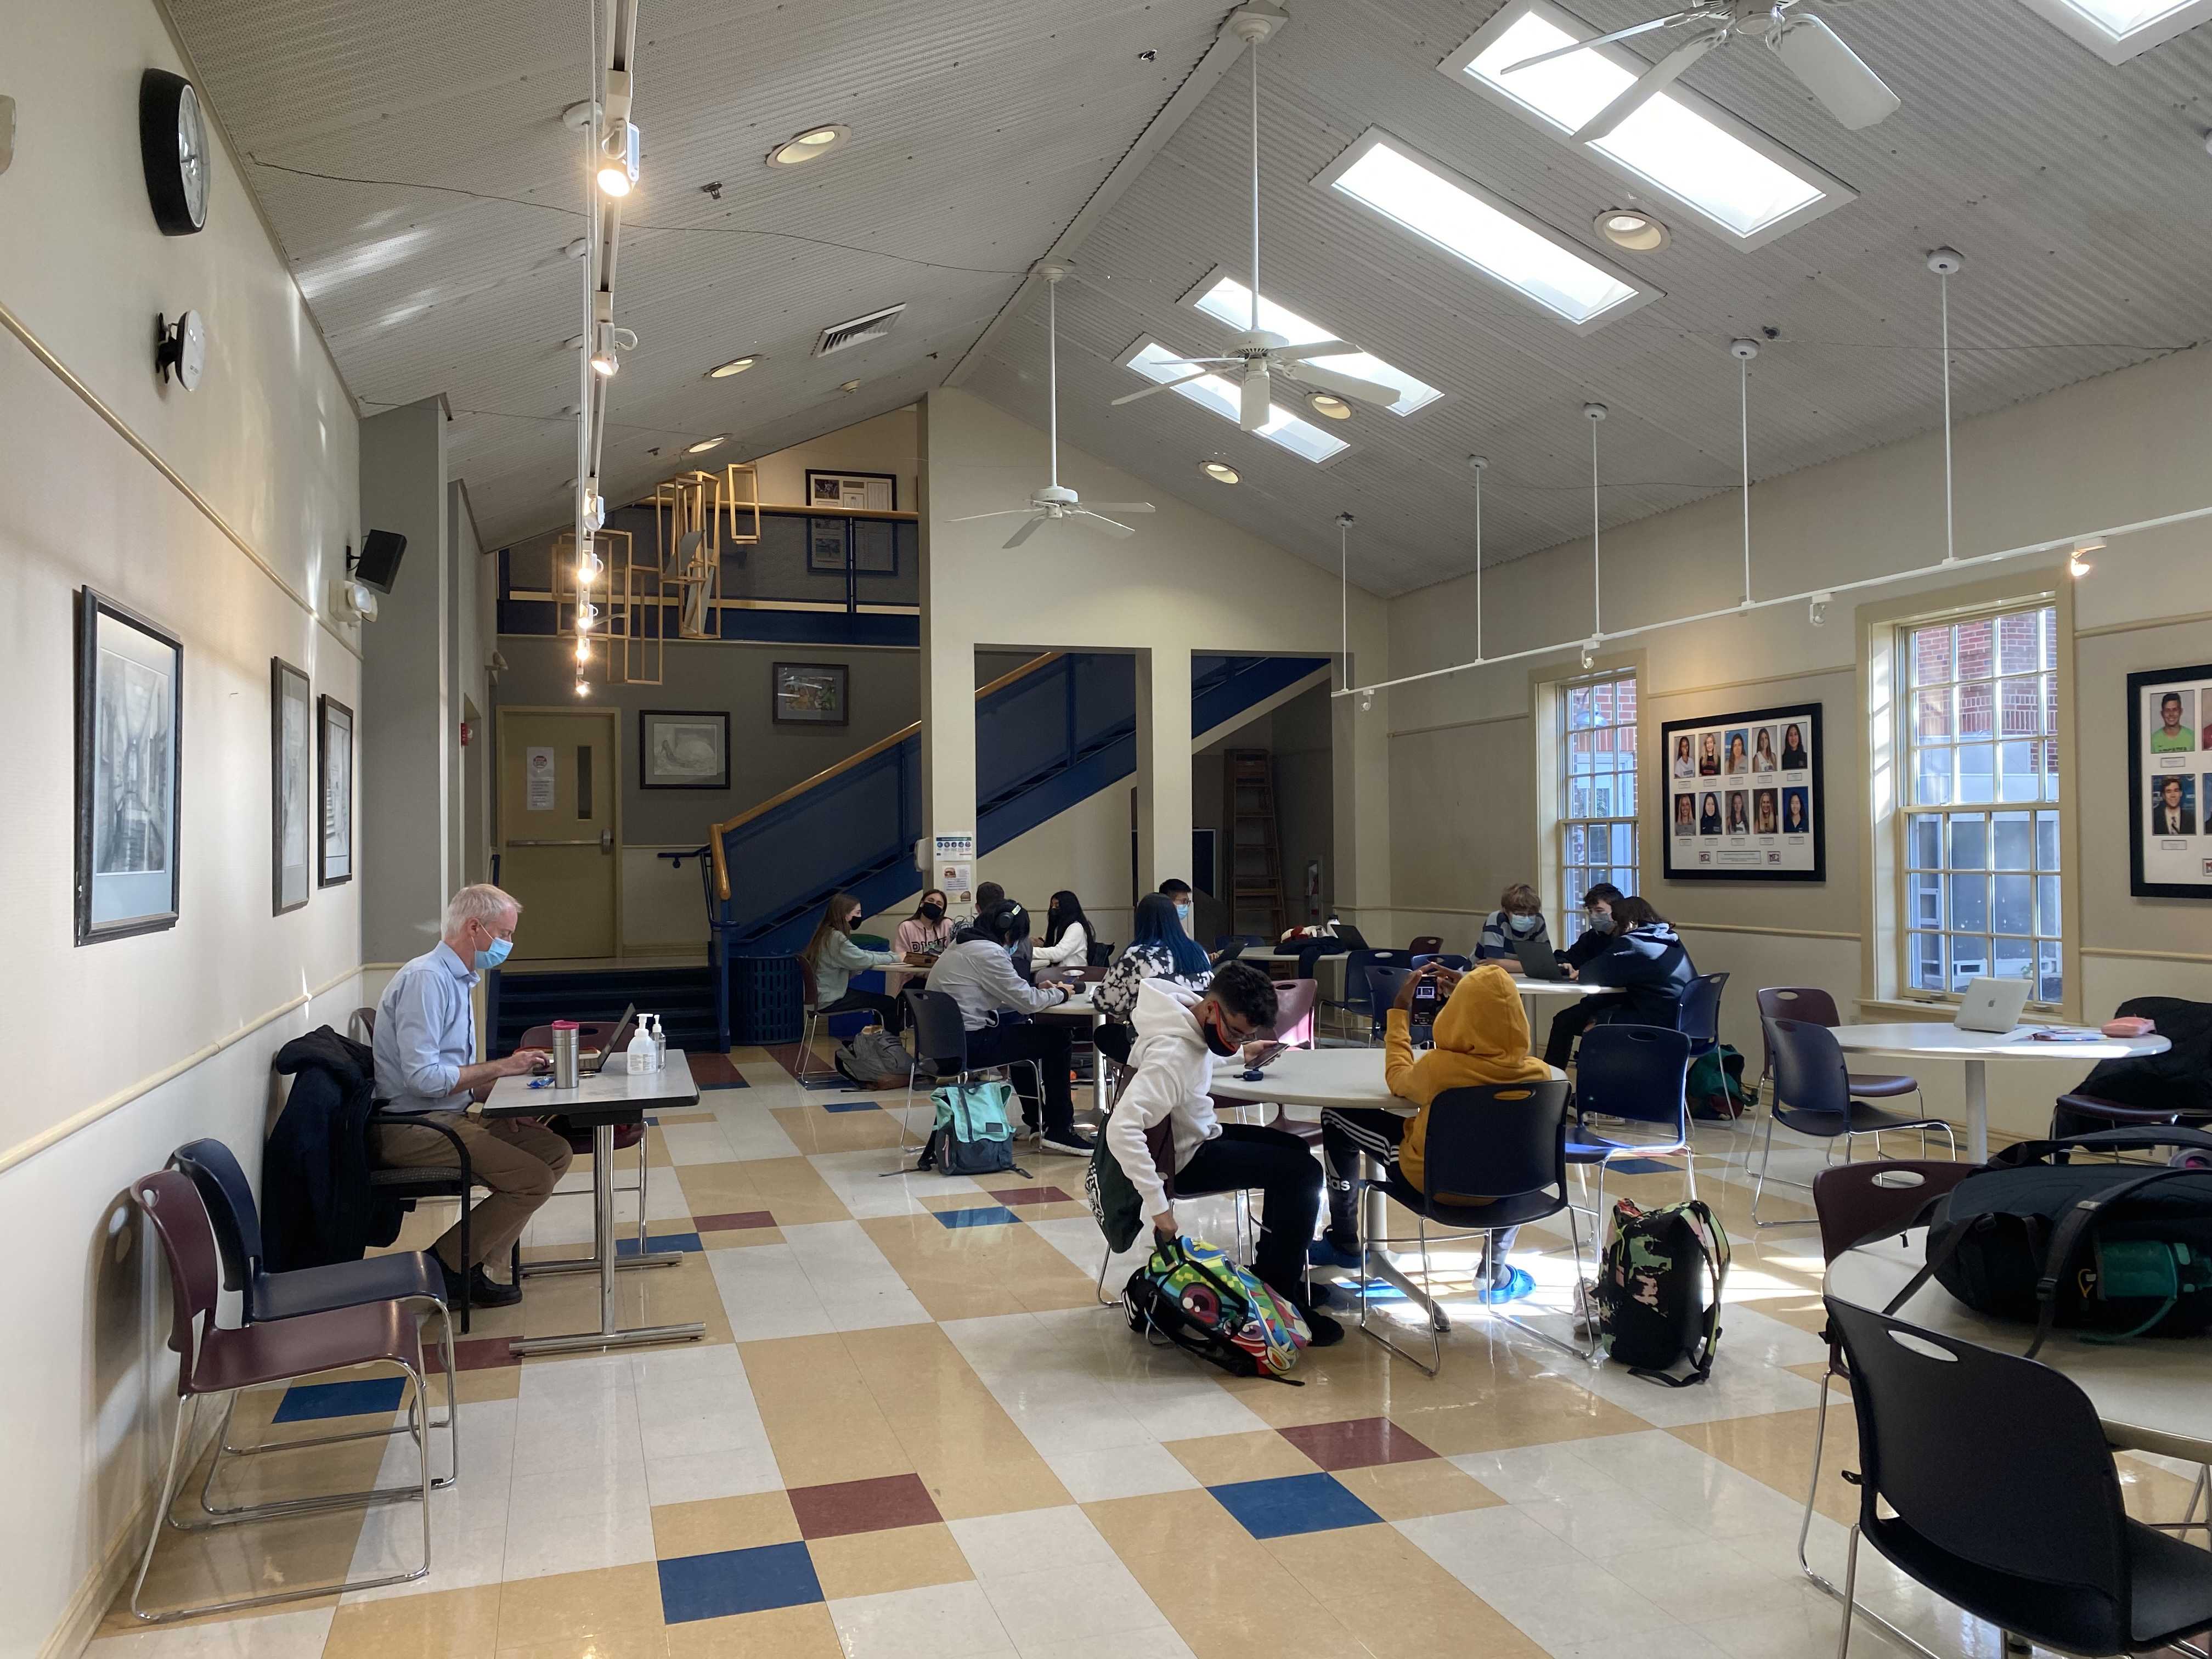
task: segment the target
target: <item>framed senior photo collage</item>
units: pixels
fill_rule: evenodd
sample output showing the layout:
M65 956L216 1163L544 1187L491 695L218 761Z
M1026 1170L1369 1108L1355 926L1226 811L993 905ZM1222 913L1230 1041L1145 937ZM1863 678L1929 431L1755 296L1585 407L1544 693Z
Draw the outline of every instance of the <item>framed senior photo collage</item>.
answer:
M2134 672L2127 679L2129 738L2130 892L2135 896L2212 898L2212 826L2206 823L2207 807L2212 807L2212 664Z
M1825 882L1826 856L1821 705L1814 702L1664 722L1659 762L1667 815L1663 875L1668 880Z

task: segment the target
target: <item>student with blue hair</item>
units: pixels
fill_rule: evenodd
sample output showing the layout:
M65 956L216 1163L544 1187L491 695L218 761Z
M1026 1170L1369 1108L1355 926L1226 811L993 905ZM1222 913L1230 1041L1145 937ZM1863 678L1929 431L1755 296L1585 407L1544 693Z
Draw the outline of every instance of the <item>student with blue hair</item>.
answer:
M1097 1033L1097 1048L1118 1061L1127 1064L1133 1033L1130 1021L1142 982L1157 977L1193 993L1202 993L1210 983L1212 969L1206 953L1184 930L1174 896L1155 892L1140 898L1135 910L1133 939L1093 994L1094 1004L1105 1015L1107 1022Z

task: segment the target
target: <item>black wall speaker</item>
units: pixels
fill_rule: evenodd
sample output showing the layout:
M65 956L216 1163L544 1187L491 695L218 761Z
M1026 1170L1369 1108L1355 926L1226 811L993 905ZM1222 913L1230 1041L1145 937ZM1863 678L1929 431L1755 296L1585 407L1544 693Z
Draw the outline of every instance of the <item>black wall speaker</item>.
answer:
M384 594L391 595L407 544L406 537L383 530L370 530L367 534L352 574L356 580Z

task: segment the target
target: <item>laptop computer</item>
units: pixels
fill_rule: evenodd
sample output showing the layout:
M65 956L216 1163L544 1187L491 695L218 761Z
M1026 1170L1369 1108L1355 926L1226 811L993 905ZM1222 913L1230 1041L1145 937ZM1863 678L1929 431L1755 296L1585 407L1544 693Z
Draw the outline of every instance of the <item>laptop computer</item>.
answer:
M1214 966L1218 967L1237 960L1242 956L1247 947L1245 942L1240 939L1232 941L1220 949L1214 957Z
M633 1003L627 1006L622 1018L611 1032L606 1043L594 1053L579 1061L579 1076L597 1075L604 1070L611 1054L626 1048L637 1025L637 1012Z
M1347 951L1367 950L1370 948L1358 928L1352 925L1339 923L1336 927L1334 939Z
M1523 977L1539 981L1559 981L1566 978L1565 970L1558 962L1548 940L1515 937L1508 940L1519 961Z
M1954 1018L1954 1025L1960 1030L2006 1035L2017 1028L2033 983L2026 978L1977 977L1969 982Z

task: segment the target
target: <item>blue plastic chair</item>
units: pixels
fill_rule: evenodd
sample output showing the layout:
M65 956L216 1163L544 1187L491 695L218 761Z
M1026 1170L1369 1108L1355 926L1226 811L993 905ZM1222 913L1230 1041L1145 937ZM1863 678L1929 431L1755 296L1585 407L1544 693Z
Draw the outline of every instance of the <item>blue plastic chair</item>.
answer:
M1677 1019L1677 1029L1690 1038L1692 1060L1717 1051L1719 1045L1719 1024L1722 995L1729 975L1723 972L1695 975L1683 989Z
M1409 967L1416 970L1432 963L1438 963L1458 973L1469 972L1473 964L1470 958L1462 955L1439 952L1418 954L1410 957Z
M1697 1197L1686 1086L1694 1042L1685 1033L1656 1027L1613 1024L1593 1026L1583 1036L1576 1073L1577 1121L1565 1151L1570 1165L1598 1167L1597 1196L1591 1211L1601 1231L1605 1224L1605 1177L1614 1160L1681 1156L1688 1198ZM1582 1121L1591 1113L1659 1127L1662 1137L1647 1142L1617 1141L1584 1131Z

